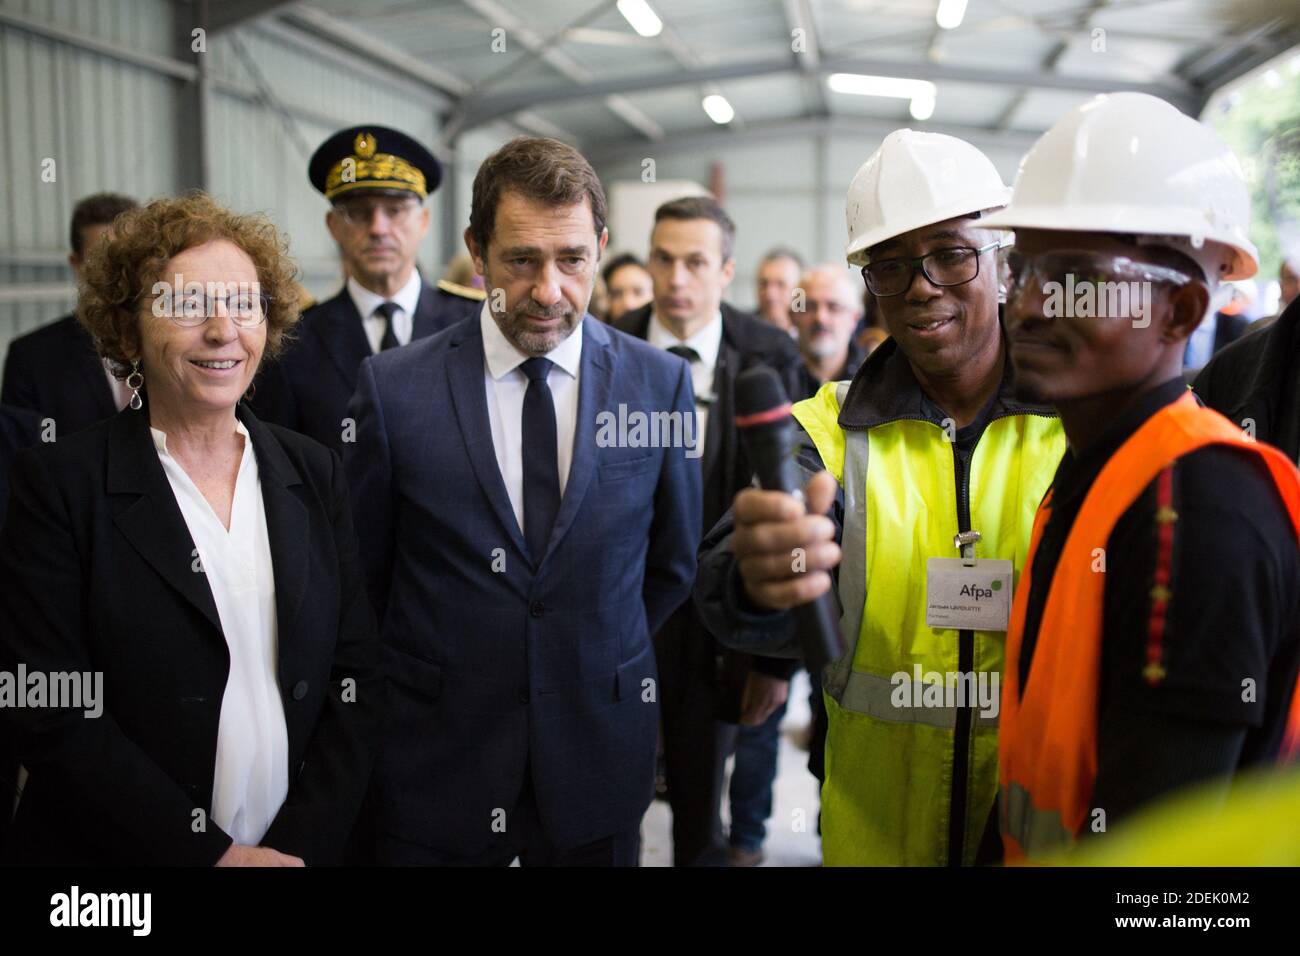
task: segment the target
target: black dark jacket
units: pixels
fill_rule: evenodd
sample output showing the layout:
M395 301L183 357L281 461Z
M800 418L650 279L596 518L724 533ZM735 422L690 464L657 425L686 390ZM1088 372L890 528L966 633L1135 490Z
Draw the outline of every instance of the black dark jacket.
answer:
M210 819L219 718L230 663L226 641L207 579L194 565L195 547L148 432L147 410L127 410L78 434L21 454L14 469L10 514L0 538L0 670L103 673L103 715L88 719L80 709L5 709L0 713L16 734L19 758L30 774L15 818L10 857L22 863L212 865L232 842ZM369 779L383 692L375 625L358 562L344 473L337 457L309 439L259 421L242 405L239 410L257 457L275 578L278 627L278 675L288 733L289 795L262 843L316 865L340 860Z
M0 528L3 527L9 492L9 473L13 462L21 450L36 444L39 440L40 415L32 411L0 404Z
M1300 301L1298 297L1275 321L1255 329L1218 353L1196 378L1193 388L1205 403L1255 435L1256 439L1278 446L1294 461L1300 458Z
M5 362L3 386L0 402L36 412L55 421L57 437L69 435L116 413L117 409L103 364L96 352L91 337L72 314L11 340Z
M763 364L776 371L793 400L800 398L802 362L791 336L725 303L721 305L723 332L714 381L715 404L710 407L701 465L703 476L703 532L707 533L728 510L736 494L751 484L754 471L741 446L734 423L734 389L736 377L748 368ZM798 665L788 661L771 658L752 658L728 652L724 655L719 678L722 687L717 704L720 718L737 721L745 674L751 666L773 676L789 678ZM616 328L642 339L647 339L652 304L624 314L614 324ZM703 642L712 639L689 599L676 614L674 624L696 630Z

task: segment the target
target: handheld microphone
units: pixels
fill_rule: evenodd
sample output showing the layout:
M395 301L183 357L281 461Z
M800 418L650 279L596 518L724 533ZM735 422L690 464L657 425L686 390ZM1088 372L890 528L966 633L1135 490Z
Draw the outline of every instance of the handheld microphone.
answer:
M790 404L779 376L769 367L757 366L741 373L736 380L735 392L736 412L735 421L740 439L762 488L792 494L802 499L801 476L795 457L797 449L795 425L790 413ZM833 595L829 591L816 599L794 608L797 632L809 672L817 674L844 653Z

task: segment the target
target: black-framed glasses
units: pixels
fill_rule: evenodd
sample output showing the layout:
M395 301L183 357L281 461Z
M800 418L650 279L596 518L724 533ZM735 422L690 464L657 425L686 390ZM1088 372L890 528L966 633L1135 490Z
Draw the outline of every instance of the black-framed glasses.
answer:
M916 272L920 271L932 285L943 287L957 286L971 281L978 276L980 256L984 253L1000 247L1002 242L996 241L979 248L965 246L945 247L915 258L902 257L879 260L862 267L862 275L869 291L876 297L888 297L902 294L910 288Z
M151 309L155 316L168 318L178 326L190 328L201 326L211 317L217 314L217 303L224 304L226 313L235 325L241 328L255 328L265 322L274 300L272 296L262 293L244 291L232 293L224 297L211 297L199 292L172 295L167 293L156 296Z

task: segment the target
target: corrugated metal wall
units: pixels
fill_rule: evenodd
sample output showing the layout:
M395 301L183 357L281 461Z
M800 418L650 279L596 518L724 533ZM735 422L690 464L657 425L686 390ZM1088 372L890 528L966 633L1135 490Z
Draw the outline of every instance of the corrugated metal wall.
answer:
M431 146L437 133L437 100L396 94L368 71L353 70L322 58L279 29L274 33L255 25L234 32L234 44L219 35L210 47L210 66L215 88L211 97L211 129L209 147L213 194L236 209L263 211L290 234L292 251L303 271L305 284L317 297L336 289L340 276L335 246L324 226L325 200L307 182L306 169L311 150L337 129L369 121L399 129ZM441 197L436 193L428 202L431 214L430 230L419 254L421 269L436 279L444 266L438 227ZM221 81L251 88L252 80L247 61L251 61L278 105L287 111L305 149L299 146L286 128L283 115L245 94L228 91Z
M0 355L13 337L68 312L73 303L71 271L67 268L69 218L77 198L110 189L143 198L174 193L196 173L183 162L186 141L196 135L198 118L184 108L194 101L191 84L150 65L130 62L0 20L0 162L6 170L0 212ZM325 200L306 183L308 153L334 129L368 121L399 128L432 145L443 100L399 83L385 83L374 66L350 67L344 54L324 55L319 43L280 26L255 23L209 38L206 65L209 77L207 148L208 189L238 211L263 211L288 233L307 287L319 297L337 288L339 273L335 248L324 226ZM161 0L0 0L0 13L134 51L180 61L175 37L188 35L189 4ZM431 226L418 258L422 268L436 278L444 265L439 224L440 196L430 199ZM54 159L54 182L42 182L42 162Z
M39 296L34 289L28 301L0 303L0 349L10 338L70 309L71 272L66 267L68 224L76 198L108 188L140 196L170 190L176 177L172 150L144 145L170 143L174 135L174 79L0 24L0 159L6 172L0 223L0 287L35 284L47 287ZM0 0L1 10L153 53L168 54L172 5L164 0ZM42 180L51 160L53 182ZM60 296L57 284L69 290Z

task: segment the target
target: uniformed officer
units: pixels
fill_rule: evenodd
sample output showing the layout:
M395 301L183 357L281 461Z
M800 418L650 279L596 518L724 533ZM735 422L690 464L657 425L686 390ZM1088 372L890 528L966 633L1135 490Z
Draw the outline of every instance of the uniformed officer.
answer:
M340 452L348 431L344 412L355 386L358 367L365 356L433 334L479 311L484 293L443 281L434 286L424 282L416 267L416 252L429 227L430 213L423 200L438 187L442 170L436 158L414 139L398 131L374 124L342 130L326 140L312 156L308 172L311 183L332 203L324 221L339 248L347 282L338 295L303 312L298 339L277 364L262 371L251 402L261 418L293 428Z

